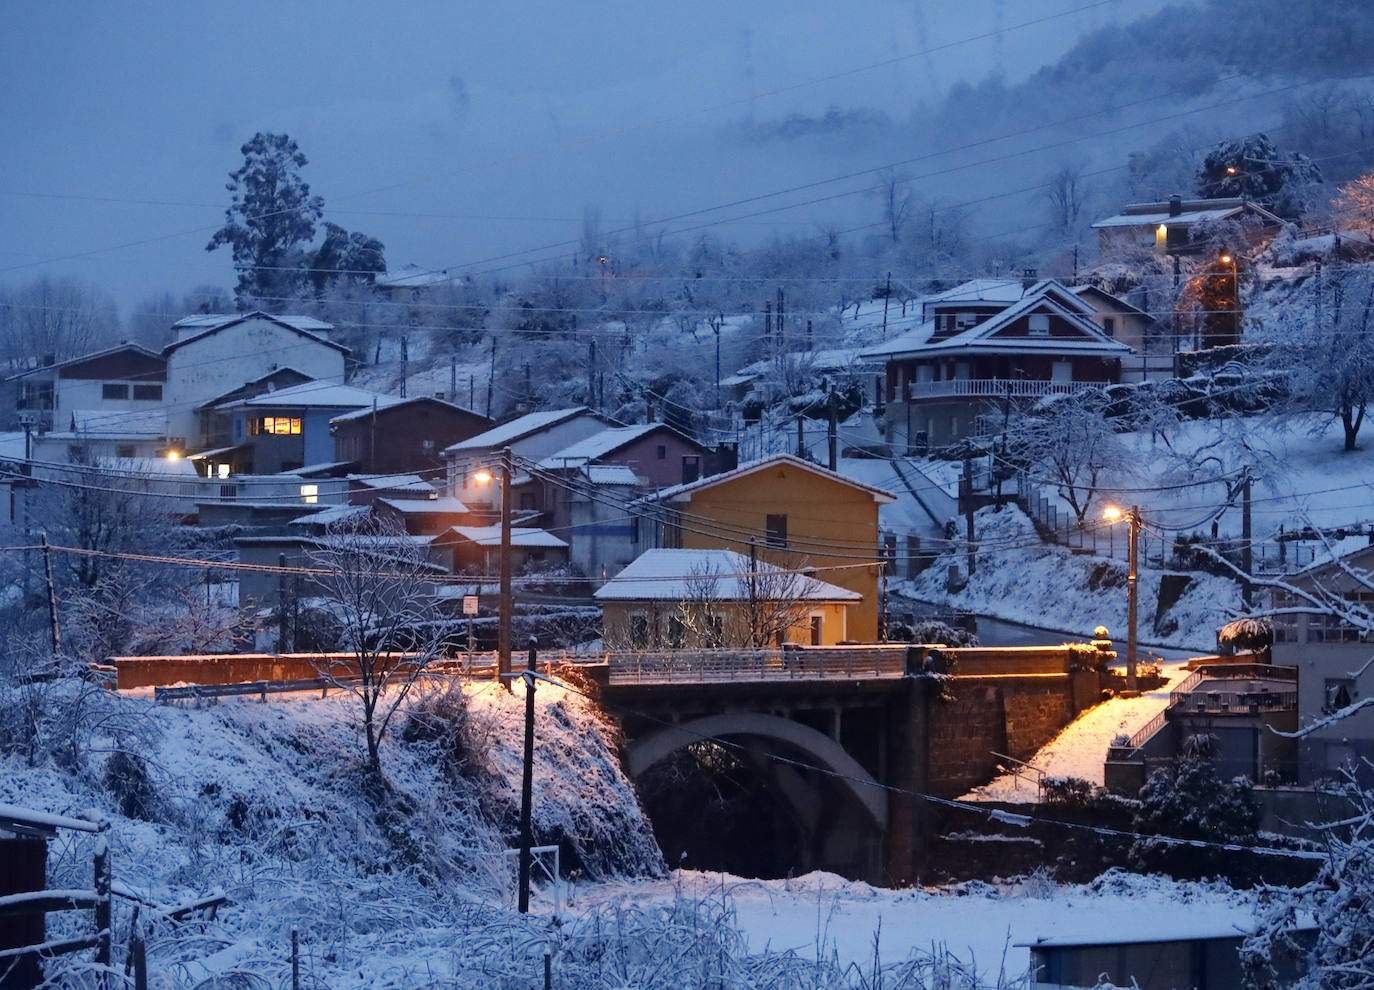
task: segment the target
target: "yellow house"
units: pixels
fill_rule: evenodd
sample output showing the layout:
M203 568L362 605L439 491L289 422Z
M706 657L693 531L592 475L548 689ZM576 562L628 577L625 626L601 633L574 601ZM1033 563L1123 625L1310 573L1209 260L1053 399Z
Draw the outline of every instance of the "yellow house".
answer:
M860 483L789 454L746 463L735 470L662 491L655 498L663 507L661 540L665 546L692 549L722 548L754 556L790 569L813 568L814 577L861 595L861 601L848 607L846 639L872 642L878 639L881 555L878 518L880 506L895 501L893 493Z
M647 550L593 595L603 608L603 638L608 648L770 647L786 642L831 646L848 638L848 610L861 606L861 595L805 574L725 549L658 549Z

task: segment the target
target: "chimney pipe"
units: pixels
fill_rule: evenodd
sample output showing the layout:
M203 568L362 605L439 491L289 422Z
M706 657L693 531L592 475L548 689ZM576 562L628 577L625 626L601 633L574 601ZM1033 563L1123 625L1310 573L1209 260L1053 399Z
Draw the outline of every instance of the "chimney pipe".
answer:
M1035 268L1025 268L1023 271L1022 283L1023 291L1028 291L1038 282L1038 270Z
M1182 212L1182 200L1181 196L1176 194L1169 197L1169 217L1178 217Z
M647 409L646 422L652 423L656 421L656 412L654 404L648 404Z

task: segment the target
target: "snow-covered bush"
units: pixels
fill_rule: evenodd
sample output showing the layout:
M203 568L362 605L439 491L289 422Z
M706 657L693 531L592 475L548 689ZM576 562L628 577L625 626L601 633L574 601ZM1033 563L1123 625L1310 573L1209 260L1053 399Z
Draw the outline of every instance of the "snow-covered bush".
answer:
M1152 772L1140 793L1140 807L1132 824L1135 831L1148 835L1222 843L1253 844L1260 818L1251 783L1245 776L1226 781L1219 778L1214 765L1202 746L1194 746L1190 753ZM1234 855L1223 850L1172 843L1162 838L1138 838L1129 853L1133 866L1166 872L1182 878L1230 872L1237 866Z

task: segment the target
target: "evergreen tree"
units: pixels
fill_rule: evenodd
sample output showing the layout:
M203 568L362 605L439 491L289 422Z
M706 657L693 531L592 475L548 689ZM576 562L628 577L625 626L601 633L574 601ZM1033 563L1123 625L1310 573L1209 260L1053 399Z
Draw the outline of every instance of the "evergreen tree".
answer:
M311 195L309 187L299 174L308 161L289 135L260 132L242 146L243 166L231 173L226 188L232 195L224 226L214 234L206 248L209 252L228 244L239 276L236 293L241 308L251 299L259 299L272 308L295 293L300 286L307 256L303 246L311 242L323 211L323 198Z
M1275 212L1288 220L1300 215L1307 204L1306 190L1323 180L1320 170L1310 159L1301 154L1282 155L1267 135L1256 133L1242 139L1225 141L1217 145L1205 158L1198 177L1198 194L1205 198L1245 198L1266 204Z
M374 284L376 275L387 271L384 255L384 245L377 239L358 232L351 232L339 225L326 221L324 240L312 257L309 274L316 293L323 293L331 283L339 279L352 284Z

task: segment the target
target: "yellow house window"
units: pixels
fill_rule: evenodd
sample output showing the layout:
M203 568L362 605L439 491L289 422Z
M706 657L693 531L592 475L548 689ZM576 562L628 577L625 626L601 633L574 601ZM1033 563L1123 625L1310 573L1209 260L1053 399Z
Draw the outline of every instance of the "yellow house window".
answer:
M1155 233L1155 238L1156 248L1161 250L1167 248L1167 243L1168 229L1166 224L1159 224Z
M249 435L301 435L301 419L297 417L263 417L249 420Z
M319 493L317 484L302 484L300 487L300 492L303 502L312 504L318 503L318 495Z

